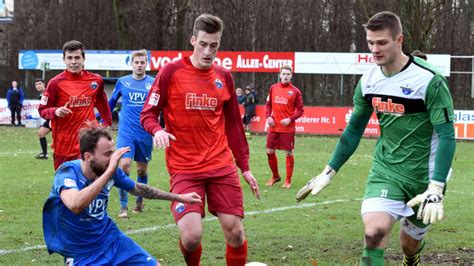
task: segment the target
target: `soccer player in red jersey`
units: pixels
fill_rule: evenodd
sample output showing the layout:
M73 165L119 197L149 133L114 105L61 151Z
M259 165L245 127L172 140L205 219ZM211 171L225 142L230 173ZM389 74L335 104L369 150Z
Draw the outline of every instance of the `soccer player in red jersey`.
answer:
M295 120L299 118L304 112L304 107L302 97L300 90L291 83L292 75L292 69L290 65L285 65L280 68L280 82L271 86L266 103L266 114L268 126L267 145L266 143L268 161L272 174L272 178L267 182L266 186L272 186L281 180L278 170L278 162L275 150L284 150L286 154L286 179L282 187L286 188L290 188L294 165L294 155L293 157L295 134Z
M51 120L54 155L53 156L55 170L64 162L80 158L80 154L78 136L79 129L86 126L86 121L93 121L96 119L94 113L94 107L97 108L106 126L112 125L112 118L105 93L101 76L84 70L85 52L85 47L81 42L73 40L66 42L63 46L63 61L66 66L66 70L50 80L40 102L39 111L42 118Z
M195 191L202 197L203 203L191 205L186 203L172 202L171 209L181 235L179 245L187 265L199 265L201 256L202 220L205 214L203 201L207 198L209 212L218 217L227 243L226 250L226 265L244 265L247 257L247 247L242 220L244 215L243 204L243 195L239 177L235 164L239 167L245 180L250 186L255 196L259 199L259 187L249 168L249 150L241 120L232 76L229 71L213 63L220 44L224 24L219 17L203 13L195 20L193 32L190 42L194 48L191 56L167 64L159 73L149 93L141 114L141 122L146 131L154 136L154 145L160 148L166 148L166 160L170 178L171 192L176 193L184 193L188 191ZM162 110L166 126L166 132L159 124L158 115Z

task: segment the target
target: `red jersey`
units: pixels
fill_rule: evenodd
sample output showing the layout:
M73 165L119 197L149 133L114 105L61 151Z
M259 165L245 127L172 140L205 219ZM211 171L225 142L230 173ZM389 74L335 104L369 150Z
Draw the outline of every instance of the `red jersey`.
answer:
M78 135L79 129L85 126L85 121L95 121L94 107L97 108L106 125L112 125L112 118L105 93L101 76L84 70L79 74L75 74L65 71L51 79L41 99L38 111L43 119L51 119L54 154L65 156L75 156L80 154ZM69 101L68 108L73 112L65 117L57 117L54 112L58 108L63 106Z
M213 65L210 69L202 70L194 68L188 56L178 61L168 63L159 73L149 93L141 114L141 123L144 129L152 135L162 129L159 123L159 114L162 109L167 132L175 136L177 141L171 141L170 147L166 149L166 157L167 167L170 174L181 173L199 173L234 165L234 159L241 171L248 171L249 150L241 120L232 77L230 72L219 66Z
M266 117L272 117L275 123L275 127L269 127L268 130L274 132L282 132L291 133L295 132L295 120L302 116L304 112L304 106L301 93L299 89L295 87L292 83L286 84L278 83L271 86L266 102ZM291 118L291 123L285 127L281 124L281 120L285 118Z

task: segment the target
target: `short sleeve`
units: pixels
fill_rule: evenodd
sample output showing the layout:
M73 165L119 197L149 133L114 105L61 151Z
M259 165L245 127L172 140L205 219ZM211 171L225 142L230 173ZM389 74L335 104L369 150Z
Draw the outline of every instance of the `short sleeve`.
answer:
M54 179L54 189L53 187L54 192L58 195L60 195L60 192L64 189L79 189L77 185L78 180L76 175L72 167L61 167L57 172Z

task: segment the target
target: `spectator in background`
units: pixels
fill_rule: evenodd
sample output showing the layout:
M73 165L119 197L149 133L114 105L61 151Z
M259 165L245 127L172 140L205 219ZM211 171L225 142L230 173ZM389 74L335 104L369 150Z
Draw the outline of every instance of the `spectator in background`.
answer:
M248 85L247 84L246 89L250 89L251 92L254 98L255 102L255 104L258 104L259 103L258 98L258 96L253 83L252 83Z
M18 85L17 81L12 81L12 86L8 89L6 97L7 98L8 108L10 109L11 113L11 122L12 126L21 126L21 110L23 105L24 97L24 93L22 88L18 86ZM15 117L17 118L18 124L15 124Z
M243 91L240 87L236 89L237 100L239 104L244 104L246 100L245 94L244 96Z
M39 154L34 157L37 159L48 159L47 146L47 141L46 137L47 135L51 130L50 124L50 120L45 120L38 130L38 134L40 145L42 150ZM39 99L40 97L40 100L45 90L45 83L43 79L38 78L36 79L35 80L35 86L36 90L40 93Z
M84 70L85 52L85 47L81 42L74 40L66 42L63 46L63 61L67 69L49 81L48 85L40 101L39 112L44 119L51 119L54 152L53 157L55 171L63 162L78 159L80 155L78 136L79 129L86 126L86 122L96 120L93 108L97 108L106 126L111 126L112 122L112 118L106 95L104 91L103 81L101 76Z
M255 116L256 112L255 98L250 88L247 87L246 90L245 100L243 104L245 108L245 113L243 119L243 123L245 127L245 133L248 137L250 134L250 125L252 117Z

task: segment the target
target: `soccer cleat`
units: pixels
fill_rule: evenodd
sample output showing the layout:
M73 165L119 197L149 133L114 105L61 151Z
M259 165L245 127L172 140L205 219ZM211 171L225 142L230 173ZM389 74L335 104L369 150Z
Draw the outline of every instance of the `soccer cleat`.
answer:
M122 209L121 207L118 217L121 218L128 218L128 209L127 207L123 207Z
M34 157L37 159L48 159L48 158L47 154L40 153Z
M136 203L136 207L133 209L133 213L142 213L144 208L144 204L143 200L141 201L137 201Z
M281 180L281 177L278 176L277 178L272 177L266 184L266 186L273 186L273 185Z
M288 188L287 189L291 188L291 184L292 183L285 181L283 185L280 187L284 188Z
M420 253L417 253L415 256L411 257L407 257L405 256L403 257L402 266L417 266L421 265L420 262Z

